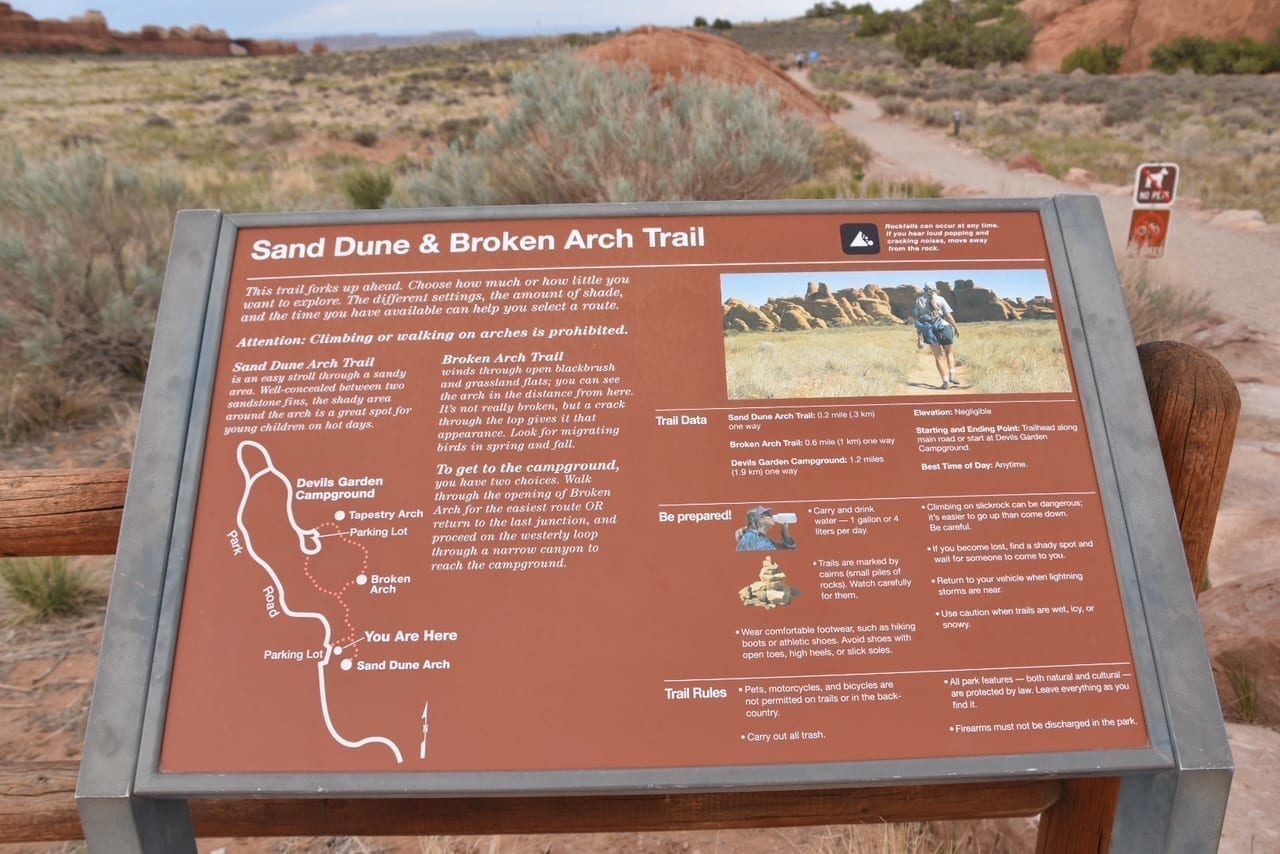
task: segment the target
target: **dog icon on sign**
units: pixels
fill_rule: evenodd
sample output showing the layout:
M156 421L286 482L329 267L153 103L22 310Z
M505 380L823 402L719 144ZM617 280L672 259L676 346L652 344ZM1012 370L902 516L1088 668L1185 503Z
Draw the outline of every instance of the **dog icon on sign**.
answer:
M1174 201L1179 172L1178 165L1171 163L1145 163L1140 165L1137 171L1135 183L1135 205L1170 205Z

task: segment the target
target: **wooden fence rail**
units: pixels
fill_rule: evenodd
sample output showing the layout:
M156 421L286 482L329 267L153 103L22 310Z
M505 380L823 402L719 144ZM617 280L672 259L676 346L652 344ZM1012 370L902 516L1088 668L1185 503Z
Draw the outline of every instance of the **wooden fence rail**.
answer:
M1073 778L764 792L746 791L703 794L453 798L266 798L242 800L193 800L189 808L199 836L412 835L686 830L877 822L942 821L1040 815L1038 852L1107 852L1120 783L1117 778ZM1203 586L1208 550L1240 409L1240 398L1229 375L1216 361L1190 346L1163 342L1138 348L1185 548L1197 591ZM127 470L0 471L0 556L114 554L128 480ZM27 762L0 767L0 842L53 841L83 838L75 797L76 762Z

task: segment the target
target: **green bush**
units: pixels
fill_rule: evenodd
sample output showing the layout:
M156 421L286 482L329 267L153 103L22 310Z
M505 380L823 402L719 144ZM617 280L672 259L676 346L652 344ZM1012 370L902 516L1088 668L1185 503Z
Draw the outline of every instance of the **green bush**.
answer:
M711 25L713 29L731 29L733 26L732 22L724 18L716 18Z
M173 218L186 189L181 181L162 170L112 166L101 152L79 148L56 159L33 163L15 148L0 153L0 325L9 329L0 339L0 371L9 376L42 374L70 387L83 380L98 383L107 391L141 379L145 373ZM9 401L0 401L0 420L10 423Z
M702 16L696 16L693 21L693 26L696 28L704 28L708 26L708 22L706 18Z
M1078 48L1064 57L1060 70L1063 74L1068 74L1075 70L1080 69L1090 74L1114 74L1118 72L1125 49L1121 46L1113 45L1103 41L1094 46Z
M381 209L392 191L393 181L388 173L378 170L371 170L364 168L357 168L345 174L342 180L342 187L355 209Z
M1200 74L1267 74L1280 71L1280 29L1266 43L1259 43L1247 38L1213 41L1201 36L1181 36L1168 43L1151 48L1150 55L1153 70L1169 73L1185 68Z
M771 198L811 174L819 137L812 123L780 108L778 96L762 88L739 87L697 76L654 86L647 68L597 65L557 54L513 79L514 104L466 146L455 145L434 159L429 169L407 178L400 201L413 205L525 204L606 201L651 201Z
M1016 8L994 3L974 10L962 4L954 5L948 0L927 0L918 7L919 19L902 26L895 37L895 44L906 58L917 65L929 57L949 66L964 68L981 68L992 63L1005 64L1025 60L1035 32L1023 13ZM994 19L988 16L998 14Z
M862 13L855 37L868 38L886 34L893 30L897 17L892 11L878 12L872 11Z
M91 598L84 576L63 557L25 559L5 559L0 562L0 574L10 597L26 608L31 618L42 619L52 616L67 616L79 613Z

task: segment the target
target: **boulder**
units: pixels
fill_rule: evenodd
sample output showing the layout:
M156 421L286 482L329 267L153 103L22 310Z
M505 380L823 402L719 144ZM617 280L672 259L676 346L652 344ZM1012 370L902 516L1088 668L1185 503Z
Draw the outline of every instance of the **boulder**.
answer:
M1204 591L1198 600L1202 623L1224 714L1229 719L1274 726L1280 723L1280 569L1273 568L1247 575Z
M1232 210L1223 211L1217 214L1209 221L1211 225L1224 228L1230 228L1240 230L1251 230L1265 228L1267 224L1263 214L1257 210Z
M822 320L811 315L802 307L794 305L789 305L780 312L780 328L786 331L802 331L826 327L826 323Z
M732 298L724 304L724 319L725 329L735 329L739 331L773 331L778 328L777 320L768 316L758 308L751 306L736 298Z
M957 280L950 303L959 322L967 322L1016 319L1020 316L1013 306L990 289L977 287L972 280Z

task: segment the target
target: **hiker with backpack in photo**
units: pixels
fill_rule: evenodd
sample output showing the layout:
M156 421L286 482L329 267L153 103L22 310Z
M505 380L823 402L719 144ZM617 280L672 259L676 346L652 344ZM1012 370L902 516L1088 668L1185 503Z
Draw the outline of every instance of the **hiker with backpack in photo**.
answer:
M958 337L959 331L951 307L943 297L937 294L932 285L925 284L923 293L915 302L914 317L917 334L917 348L930 345L941 382L940 388L944 390L958 385L955 373L955 361L953 351L954 340Z

